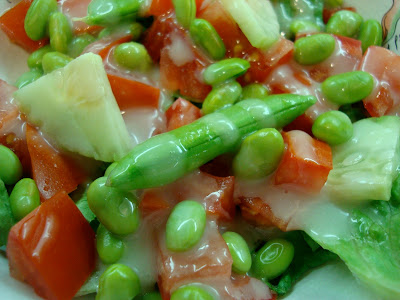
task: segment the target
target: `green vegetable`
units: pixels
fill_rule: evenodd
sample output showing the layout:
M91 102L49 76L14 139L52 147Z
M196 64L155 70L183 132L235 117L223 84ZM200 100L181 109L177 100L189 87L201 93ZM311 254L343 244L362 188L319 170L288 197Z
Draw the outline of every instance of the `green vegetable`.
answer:
M13 216L10 206L7 190L2 180L0 178L0 221L1 219L0 226L0 247L5 245L7 244L8 234L11 228L16 222L16 221ZM1 163L1 158L0 161Z
M196 45L203 49L212 59L217 60L224 58L226 51L225 46L221 38L213 26L207 20L201 19L195 19L190 26L190 35Z
M33 69L31 70L26 72L21 75L17 80L15 84L15 86L19 89L20 89L29 84L35 81L40 78L43 74L43 72L39 69Z
M343 4L343 0L324 0L324 4L328 7L333 8L337 8L342 6Z
M138 276L132 269L127 266L120 264L114 264L107 268L101 276L99 280L99 285L98 292L96 296L96 300L104 300L113 299L126 300L130 300L140 293L141 288L140 284L140 280Z
M248 272L251 268L252 260L249 248L246 242L241 235L238 234L238 233L227 231L222 236L228 246L231 255L233 260L232 269L235 273L244 274Z
M321 31L319 26L315 23L311 21L302 20L296 19L298 20L294 20L290 25L290 31L294 33L294 34L305 33L312 33Z
M79 56L88 45L92 43L96 40L92 35L86 33L81 35L80 35L73 38L68 46L68 55L71 57L75 58Z
M374 85L374 80L372 76L368 73L363 71L353 71L351 72L343 73L329 77L323 82L321 87L323 93L327 98L330 102L341 105L354 103L361 100L365 98L372 92Z
M0 144L0 180L6 184L10 185L14 184L21 178L23 169L20 161L16 154L11 150L3 145Z
M185 287L181 287L174 291L171 295L171 300L214 300L214 297L209 294L206 290L197 286L183 286Z
M104 176L105 176L107 177L111 172L117 164L117 162L114 162L108 166L104 174Z
M265 177L271 174L277 168L284 151L284 142L280 132L272 128L265 128L267 129L262 129L246 137L243 142L238 153L233 160L233 169L236 176L247 179L257 179Z
M33 40L39 40L46 37L49 18L51 14L57 10L57 0L34 0L31 4L28 10L24 21L24 25L25 31L29 37Z
M208 94L203 103L202 107L202 111L204 115L206 115L225 107L230 106L236 102L240 97L242 90L241 86L236 80L230 80L213 87L212 91Z
M223 82L229 79L233 79L242 75L250 68L250 63L246 60L238 58L228 58L215 63L209 66L204 70L203 74L203 78L206 84L215 85Z
M112 34L120 35L124 35L131 34L132 38L133 42L134 41L138 40L144 31L145 29L143 25L137 22L126 22L128 23L117 24L119 25L104 28L98 35L99 39L103 38Z
M40 205L40 194L38 189L34 180L29 178L24 178L17 182L17 183L14 187L11 193L9 198L11 210L15 219L18 221L23 218L37 207Z
M323 16L323 12L324 6L323 1L319 0L297 0L295 1L291 0L290 2L295 20L303 20L312 22L316 24L320 29L324 28Z
M368 115L368 113L365 108L362 102L361 101L353 104L347 104L340 106L339 111L340 111L346 114L350 119L352 123L353 123L362 119L365 119Z
M193 20L195 19L196 15L196 4L195 0L172 0L174 7L177 21L183 27L187 29L189 29Z
M188 250L198 243L202 237L206 226L206 214L205 210L201 204L197 202L189 200L185 200L177 204L172 211L168 219L166 226L166 244L168 249L175 252L180 252Z
M125 191L110 187L105 185L106 181L106 177L100 177L90 184L87 194L88 203L90 208L102 224L111 232L118 235L126 235L135 232L139 225L139 213L135 196L130 192Z
M148 53L146 49L142 44L134 42L128 42L130 43L125 43L118 45L114 51L114 57L118 64L124 67L142 72L148 71L152 65L152 60Z
M51 47L50 45L45 45L47 46L42 47L30 54L27 61L28 65L29 68L34 69L42 69L42 61L43 57L46 53L54 51Z
M399 174L394 181L392 185L391 194L391 198L394 203L400 203L400 174Z
M136 297L135 300L162 300L161 294L158 292L151 292L147 293L143 295Z
M99 225L99 223L94 213L90 209L88 204L86 192L85 192L76 203L76 205L82 214L85 218L90 224L94 231L96 231Z
M347 141L352 137L353 133L353 127L351 121L348 116L344 113L339 111L329 111L320 115L314 122L312 128L312 132L314 136L323 141L331 145L336 145L341 144Z
M67 18L62 12L56 12L50 15L49 22L49 29L50 43L53 50L63 53L67 53L68 49L68 45L72 38L73 34L71 29Z
M253 99L241 101L233 106L205 116L188 125L179 128L153 137L135 147L128 155L119 161L107 179L107 185L131 190L158 186L170 183L221 154L237 149L245 135L263 128L273 127L280 128L291 122L300 115L317 100L311 96L302 96L286 94L267 96L264 100Z
M48 52L43 56L42 60L42 64L43 70L45 74L50 73L53 71L64 67L73 60L72 58L62 53L58 52Z
M385 116L378 118L370 118L359 121L353 124L353 138L343 144L332 148L333 156L333 168L330 172L325 186L327 190L336 201L344 201L390 200L392 183L397 176L397 170L400 164L399 159L399 142L400 118L392 116Z
M380 23L376 20L371 19L363 22L361 26L359 35L358 39L362 42L362 48L363 52L365 52L369 46L376 45L376 46L380 46L382 45L383 37L382 27Z
M293 12L292 8L290 4L291 0L281 0L277 1L272 1L273 6L274 4L274 8L280 27L281 35L288 39L290 39L293 37L292 33L290 29L290 25L293 19Z
M256 83L251 83L253 84L246 85L242 90L241 100L242 99L262 99L268 96L268 90L264 85Z
M124 252L125 246L122 240L107 230L104 226L100 224L97 230L96 237L96 246L99 256L103 263L110 264L116 263L122 256Z
M333 15L329 20L326 27L326 31L333 34L340 35L348 37L353 37L357 35L360 29L363 19L360 15L354 12L346 10L340 10Z
M336 42L334 37L328 34L317 34L304 37L299 39L295 41L294 48L294 56L297 62L304 65L310 65L319 63L323 61L329 57L333 52L335 48Z

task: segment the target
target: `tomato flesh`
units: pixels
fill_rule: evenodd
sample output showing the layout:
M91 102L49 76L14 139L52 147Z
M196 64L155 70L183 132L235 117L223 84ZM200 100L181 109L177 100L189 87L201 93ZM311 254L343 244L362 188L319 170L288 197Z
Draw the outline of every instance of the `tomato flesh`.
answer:
M166 112L167 124L167 131L169 131L183 126L191 123L196 120L202 116L201 110L190 102L182 98L178 98L168 109Z

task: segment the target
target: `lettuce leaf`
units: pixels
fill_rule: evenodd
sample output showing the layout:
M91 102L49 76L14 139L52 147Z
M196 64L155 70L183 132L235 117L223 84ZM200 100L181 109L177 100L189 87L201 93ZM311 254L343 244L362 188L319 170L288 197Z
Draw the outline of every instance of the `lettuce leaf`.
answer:
M6 245L8 237L8 234L11 228L16 222L11 211L8 193L3 181L0 180L0 246Z

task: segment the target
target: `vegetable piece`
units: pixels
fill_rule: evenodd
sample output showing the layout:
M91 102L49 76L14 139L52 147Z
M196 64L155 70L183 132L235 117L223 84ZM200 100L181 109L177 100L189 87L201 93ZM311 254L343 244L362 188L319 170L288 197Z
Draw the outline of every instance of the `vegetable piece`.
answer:
M95 221L96 217L92 211L90 209L87 200L86 192L76 203L76 205L82 214L88 222L92 224L93 221ZM92 227L93 229L93 226Z
M237 81L233 80L229 80L213 87L212 91L208 94L203 103L202 107L202 111L204 115L212 113L215 111L219 110L232 105L240 98L242 90L241 85Z
M36 41L46 37L50 15L57 10L57 0L34 0L31 4L29 8L25 17L24 24L25 31L29 38Z
M87 46L94 42L96 39L92 35L85 33L84 34L77 36L73 37L69 45L68 46L68 50L67 54L71 57L75 58L79 56Z
M189 124L193 122L202 116L201 110L199 108L183 98L178 98L168 109L166 112L167 124L167 132Z
M314 139L305 132L295 130L283 134L284 141L287 145L287 148L279 165L275 175L275 184L294 184L303 188L307 191L314 193L318 193L324 185L332 168L332 155L331 148L323 142Z
M118 162L115 168L108 177L107 184L110 186L133 189L154 187L170 183L221 154L234 149L239 145L243 136L256 130L272 126L281 127L291 122L316 101L314 97L310 96L284 95L273 95L263 100L244 100L231 107L203 117L192 123L169 132L155 136L135 147L128 155Z
M169 251L180 252L187 251L199 242L203 235L206 224L206 213L202 205L196 201L186 200L177 204L172 211L168 219L166 226L166 244Z
M142 44L134 42L130 42L128 43L124 43L117 46L114 51L114 57L118 64L124 67L142 72L149 71L152 65L152 61L146 49Z
M112 48L117 45L127 42L129 42L132 40L132 36L131 35L127 35L118 39L111 42L111 43L101 50L100 50L98 54L100 55L103 60L108 56Z
M103 263L108 264L112 264L117 262L122 256L124 252L125 246L122 240L107 230L104 226L100 224L97 230L96 239L96 244L97 252L99 256Z
M331 145L336 145L341 144L347 141L352 137L353 133L353 127L351 121L348 116L344 113L339 111L330 111L320 115L315 121L312 127L312 131L314 136L323 141Z
M262 129L248 136L244 139L239 151L233 161L234 174L240 178L249 179L257 179L265 177L271 174L278 166L284 152L284 142L280 132L272 128L265 128L267 129Z
M326 34L316 34L301 38L295 41L294 46L294 56L297 62L304 65L310 65L319 63L323 61L329 57L333 52L335 48L336 43L334 38L330 35Z
M161 294L158 292L151 292L147 293L142 296L137 297L137 300L162 300Z
M72 58L62 53L58 52L48 52L43 56L42 61L42 66L43 70L46 74L58 69L65 67L66 65L72 61Z
M98 292L96 296L96 300L104 300L116 298L122 300L130 300L139 294L141 289L140 280L137 274L129 267L125 265L121 264L114 264L107 268L101 276L99 280L99 285Z
M14 184L22 177L22 173L23 169L20 161L16 154L11 150L5 146L0 144L0 180L4 182L5 184L10 185Z
M310 21L298 19L296 20L294 20L290 25L290 31L297 35L297 34L312 33L318 32L320 31L320 27L315 23Z
M120 35L129 34L134 41L138 40L141 36L143 32L145 29L143 25L137 22L126 22L128 23L118 24L119 25L104 28L98 35L98 39L101 39L108 36L113 35Z
M391 192L391 200L395 203L400 203L400 176L399 174L393 182Z
M15 83L15 86L19 89L20 89L29 84L35 81L43 75L43 71L37 69L33 69L24 73L19 77Z
M196 15L196 4L195 0L172 0L173 5L175 10L176 18L179 24L183 27L187 29L189 29L193 20L195 19Z
M49 52L53 51L50 45L47 45L35 51L29 55L27 62L29 68L34 69L42 69L42 60L44 55Z
M67 53L68 49L68 45L72 38L72 32L67 17L63 13L59 12L55 12L50 15L49 20L49 29L50 43L52 48L56 51L63 53Z
M10 267L10 274L15 278L26 282L31 285L39 296L49 299L71 299L94 270L96 265L95 235L89 224L82 215L74 203L65 192L61 192L42 204L13 227L10 232L7 247L7 255Z
M258 99L262 99L268 96L269 93L267 88L264 85L256 83L252 83L243 87L242 92L241 99L254 99L254 98Z
M326 31L333 34L338 35L349 37L353 37L357 35L359 31L361 25L364 19L357 13L347 10L340 10L333 15L329 20L326 27Z
M183 286L174 291L171 295L171 300L194 300L192 299L201 300L212 300L215 298L209 294L206 290L197 286Z
M361 26L359 35L358 39L361 40L363 52L365 52L366 51L368 47L375 45L376 46L381 46L382 44L383 39L382 26L377 20L371 19L368 20L364 21Z
M173 0L152 0L151 3L151 5L149 9L148 14L154 16L158 17L165 14L169 11L173 10L174 8L172 1Z
M242 75L247 71L250 66L249 62L243 59L235 58L229 58L231 59L226 59L215 63L211 65L204 70L203 77L204 80L207 84L214 85L221 83L229 79L233 79Z
M254 47L266 50L273 46L278 41L280 33L278 20L275 12L270 2L271 1L255 0L240 0L236 1L226 0L222 0L223 7L225 8L236 22L250 42Z
M0 178L0 220L1 218L0 227L0 247L6 245L10 229L16 222L12 213L10 205L9 198L6 187L5 186L2 180Z
M342 6L343 4L343 0L324 0L324 4L329 7L332 8L337 8Z
M269 241L259 250L257 252L253 262L253 269L255 273L258 277L267 279L268 280L273 279L277 277L283 273L289 266L293 259L294 255L294 246L288 241L284 239L274 239Z
M18 221L23 218L37 207L40 205L40 196L39 191L34 180L28 178L24 178L17 182L17 183L14 187L10 195L10 205L14 218Z
M355 201L378 200L390 200L392 183L397 175L397 169L399 166L399 140L400 120L396 117L386 116L379 118L370 118L359 121L353 124L354 131L353 138L347 142L334 148L333 149L333 170L330 172L326 186L327 190L336 201Z
M130 192L110 187L105 185L106 179L105 177L100 177L90 184L87 194L87 198L90 209L92 210L98 219L104 226L109 231L117 235L126 235L135 232L139 225L139 210L138 212L136 197Z
M112 161L117 160L127 153L131 146L131 139L125 125L114 97L100 57L90 52L75 59L64 68L46 75L15 93L16 98L22 111L27 113L28 120L34 124L41 124L41 130L51 138L58 147L103 161ZM62 82L62 88L59 87Z
M244 274L248 272L251 268L252 260L249 248L246 242L241 235L237 233L228 231L221 235L227 244L231 255L233 260L232 266L232 270L236 273L240 274Z

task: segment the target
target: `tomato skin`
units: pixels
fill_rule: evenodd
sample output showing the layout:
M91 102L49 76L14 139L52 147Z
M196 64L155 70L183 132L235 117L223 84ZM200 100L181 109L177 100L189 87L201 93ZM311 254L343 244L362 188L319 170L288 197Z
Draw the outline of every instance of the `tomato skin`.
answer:
M41 205L11 228L7 246L7 255L9 262L11 276L32 285L38 295L47 299L71 299L94 270L96 262L95 233L74 203L65 192L61 192L56 195Z
M167 124L167 131L169 131L183 126L191 123L196 120L202 116L201 110L190 102L182 98L178 98L168 109L166 112Z

